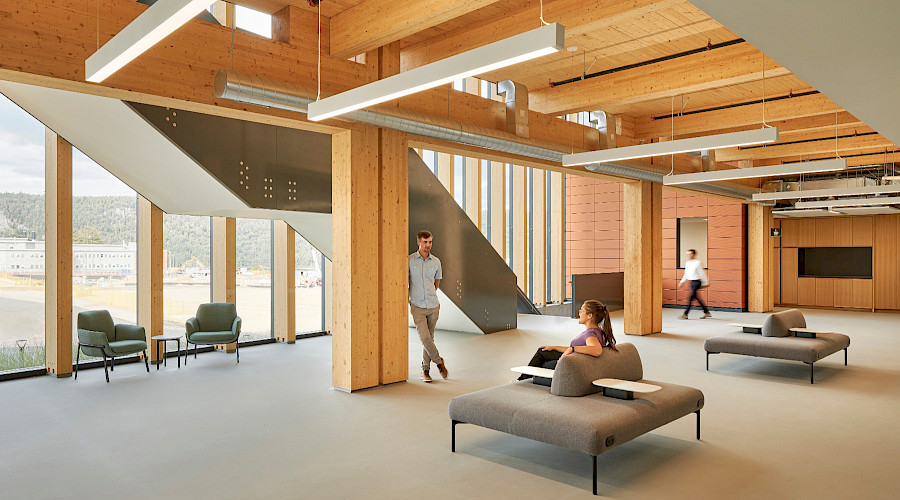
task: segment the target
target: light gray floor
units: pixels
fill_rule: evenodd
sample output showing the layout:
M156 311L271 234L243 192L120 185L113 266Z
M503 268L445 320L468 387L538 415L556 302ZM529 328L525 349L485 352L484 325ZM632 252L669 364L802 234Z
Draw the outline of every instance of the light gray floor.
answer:
M242 349L241 364L235 366L233 354L208 353L177 370L174 364L148 375L139 364L118 367L107 385L100 370L82 371L78 381L45 377L0 383L0 498L322 499L590 498L591 474L589 456L470 425L458 426L457 454L449 452L450 426L446 403L455 395L504 383L514 378L508 367L525 363L540 343L566 343L581 330L568 318L520 316L520 329L486 336L438 331L436 340L450 371L450 380L424 384L416 378L421 349L413 331L410 337L410 382L348 394L330 389L330 337ZM677 320L678 310L664 309L664 334L645 337L621 336L621 311L614 316L614 329L620 342L633 342L641 353L646 378L694 386L706 392L706 406L702 413L702 441L695 441L693 414L599 456L600 494L612 498L790 498L897 498L900 491L900 370L900 315L806 310L809 326L850 333L852 339L849 368L838 353L817 364L815 386L809 384L806 364L723 355L711 357L711 372L704 371L703 339L728 330L726 322L760 322L764 315L716 312L711 320Z

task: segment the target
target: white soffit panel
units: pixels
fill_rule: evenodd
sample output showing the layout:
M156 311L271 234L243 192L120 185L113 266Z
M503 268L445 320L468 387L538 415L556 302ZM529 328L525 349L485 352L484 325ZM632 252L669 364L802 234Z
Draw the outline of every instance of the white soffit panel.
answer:
M802 210L787 209L783 210L776 210L772 212L775 217L780 218L791 218L814 217L839 216L846 215L844 214L830 211L826 209L818 209Z
M887 206L881 207L844 207L835 209L835 211L848 215L884 215L900 213L900 209Z

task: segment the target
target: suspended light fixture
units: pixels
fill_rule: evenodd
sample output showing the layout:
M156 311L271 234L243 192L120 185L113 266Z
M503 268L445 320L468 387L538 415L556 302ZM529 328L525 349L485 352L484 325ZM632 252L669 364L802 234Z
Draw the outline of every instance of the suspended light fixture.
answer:
M849 196L855 196L871 194L876 195L881 194L900 193L900 185L882 185L880 186L868 186L849 188L836 188L782 192L756 193L752 195L752 201L765 201L810 198Z
M832 200L797 202L794 207L800 209L809 208L823 208L846 207L900 204L900 197L883 197L879 198L848 198Z
M556 22L527 32L422 66L310 103L308 107L308 118L313 121L318 121L439 86L468 77L544 56L564 49L565 28Z
M157 0L139 16L94 53L85 62L86 81L101 82L206 9L216 0Z
M846 159L832 159L827 160L767 166L742 168L672 175L664 176L663 185L673 185L732 180L750 178L769 177L835 171L846 169Z
M711 150L724 148L772 143L778 141L778 130L775 126L753 130L660 142L563 155L562 160L563 166L575 166L667 155L706 150Z

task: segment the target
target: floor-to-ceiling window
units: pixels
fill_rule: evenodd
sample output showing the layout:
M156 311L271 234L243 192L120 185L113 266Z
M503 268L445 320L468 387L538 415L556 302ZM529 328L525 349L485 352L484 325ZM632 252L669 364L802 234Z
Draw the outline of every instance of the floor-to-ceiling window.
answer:
M73 200L72 213L73 327L77 328L77 314L86 310L108 310L115 323L137 324L137 195L131 188L79 151L73 148L73 171L72 178ZM73 337L73 344L78 345L77 332Z
M3 319L0 323L0 371L43 366L45 362L44 336L45 314L45 261L44 256L45 234L45 189L44 126L0 94L0 193L0 315Z
M241 341L265 339L272 337L272 282L271 267L273 246L273 226L271 220L245 219L238 218L236 222L236 304L238 315L242 318Z
M164 214L163 221L163 245L165 257L165 264L163 278L164 315L163 324L165 333L185 333L185 320L195 315L199 304L211 302L211 265L210 240L211 218L206 216L195 216ZM175 343L166 342L167 350L173 350L177 347Z
M323 280L324 276L323 261L323 256L300 235L295 234L295 299L296 333L318 332L324 330L323 298Z

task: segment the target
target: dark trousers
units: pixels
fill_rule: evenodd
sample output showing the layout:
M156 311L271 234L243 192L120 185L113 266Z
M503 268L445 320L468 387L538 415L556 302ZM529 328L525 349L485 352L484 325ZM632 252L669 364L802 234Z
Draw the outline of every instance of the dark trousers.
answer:
M685 312L683 313L686 315L691 311L692 303L695 299L699 304L705 313L709 313L708 309L699 297L698 293L697 293L700 288L702 283L701 280L690 280L691 294L688 300Z
M544 368L555 369L557 362L561 357L563 353L555 350L546 351L539 348L538 350L529 362L528 366L542 367ZM519 376L518 380L524 380L533 377L530 375L523 374Z

